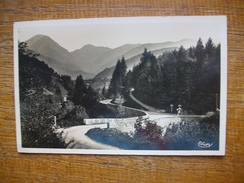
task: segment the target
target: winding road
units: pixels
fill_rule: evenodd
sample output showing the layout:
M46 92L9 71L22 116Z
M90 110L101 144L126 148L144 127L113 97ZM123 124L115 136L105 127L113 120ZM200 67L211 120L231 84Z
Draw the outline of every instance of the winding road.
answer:
M63 132L62 135L62 137L66 144L68 149L95 149L100 150L104 149L109 150L119 150L119 148L104 144L97 142L91 139L87 136L85 135L90 129L98 127L103 128L105 128L105 125L84 125L80 126L76 126L64 129L64 128L57 129L56 132L59 133Z
M133 100L140 105L146 109L153 112L159 112L159 110L153 107L147 105L143 103L134 97L132 93L132 90L130 90L129 96L130 96L132 100Z
M64 129L64 128L57 129L56 132L58 133L62 133L62 137L65 142L67 146L67 148L74 149L95 149L99 150L103 149L110 150L119 150L119 148L104 144L95 141L91 139L87 136L85 135L90 129L95 128L107 128L107 124L99 124L97 125L88 125L76 126ZM149 120L152 120L156 122L158 126L165 127L173 123L178 123L182 121L184 117L205 117L205 115L180 115L164 113L162 111L144 104L138 100L133 96L131 92L130 91L130 96L132 99L143 107L149 110L150 111L142 111L146 113L149 118ZM107 99L99 102L106 105L111 103L111 99Z

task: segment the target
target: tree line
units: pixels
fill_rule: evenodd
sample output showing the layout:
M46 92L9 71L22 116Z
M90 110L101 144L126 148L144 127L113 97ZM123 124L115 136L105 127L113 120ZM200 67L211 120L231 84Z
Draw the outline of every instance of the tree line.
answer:
M132 87L134 88L133 95L139 100L148 105L161 109L170 110L170 105L174 105L174 111L179 104L189 113L202 114L210 111L214 111L219 108L220 86L220 44L215 45L210 37L204 46L200 37L195 46L186 49L182 46L177 50L171 51L167 51L158 57L156 57L149 51L146 48L142 54L139 64L133 67L133 69L126 72L126 62L124 58L118 61L114 70L108 91L106 96L114 98L121 94L129 100L128 93Z
M106 109L99 109L97 92L90 86L86 85L81 75L78 75L74 82L71 77L66 75L59 75L50 67L44 62L38 59L39 55L30 50L25 42L19 42L19 83L20 105L21 132L22 144L23 147L42 147L63 148L65 144L62 140L61 135L54 133L56 127L58 126L67 127L83 124L83 118L96 117L102 113L107 113ZM68 99L65 103L61 92L60 86L63 86L68 92ZM54 123L54 115L57 120L57 125L55 128Z

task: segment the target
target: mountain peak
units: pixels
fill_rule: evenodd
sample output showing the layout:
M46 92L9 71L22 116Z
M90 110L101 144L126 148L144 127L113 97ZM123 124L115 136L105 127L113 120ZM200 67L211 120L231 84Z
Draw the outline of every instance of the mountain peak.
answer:
M32 42L34 43L35 42L42 39L51 40L51 38L45 35L39 34L36 35L31 38L25 41L29 43Z
M91 44L87 44L82 47L84 48L89 48L90 47L94 48L95 46Z
M64 48L61 46L51 38L48 36L39 34L34 36L28 40L26 42L29 48L29 49L33 50L38 53L43 57L48 58L53 58L59 62L65 64L66 64L72 59L72 55Z
M76 51L83 50L89 51L97 48L97 47L91 44L88 44L84 45L81 49L77 49Z
M35 51L36 47L46 46L47 47L53 47L53 48L57 47L61 47L60 45L48 36L40 34L38 34L34 36L26 41L27 44L30 49L34 49ZM66 48L65 50L67 51Z
M49 38L50 40L50 37L45 35L39 34L36 35L32 38L39 38L37 39L44 38Z

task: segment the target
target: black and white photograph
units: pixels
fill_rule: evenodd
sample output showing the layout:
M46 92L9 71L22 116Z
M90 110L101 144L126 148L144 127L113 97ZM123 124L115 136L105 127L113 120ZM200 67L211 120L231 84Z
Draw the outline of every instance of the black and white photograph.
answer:
M204 155L225 156L227 79L227 20L225 16L172 16L170 17L134 17L112 18L91 18L18 22L14 22L14 56L16 127L18 152L23 153L92 154L145 155Z

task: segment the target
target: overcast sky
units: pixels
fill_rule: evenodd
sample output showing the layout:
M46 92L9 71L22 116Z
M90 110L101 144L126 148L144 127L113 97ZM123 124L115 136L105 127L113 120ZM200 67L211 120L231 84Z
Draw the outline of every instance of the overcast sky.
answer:
M224 17L155 17L157 18L133 17L135 18L111 19L83 19L59 21L45 21L25 22L17 24L18 38L19 41L25 41L38 34L46 35L50 37L60 45L69 51L73 51L82 47L87 44L91 44L97 46L103 46L113 48L126 44L145 43L156 43L168 41L177 41L188 38L197 40L201 37L204 43L210 36L215 43L220 41L223 36L223 29L226 30L225 24L223 24Z

